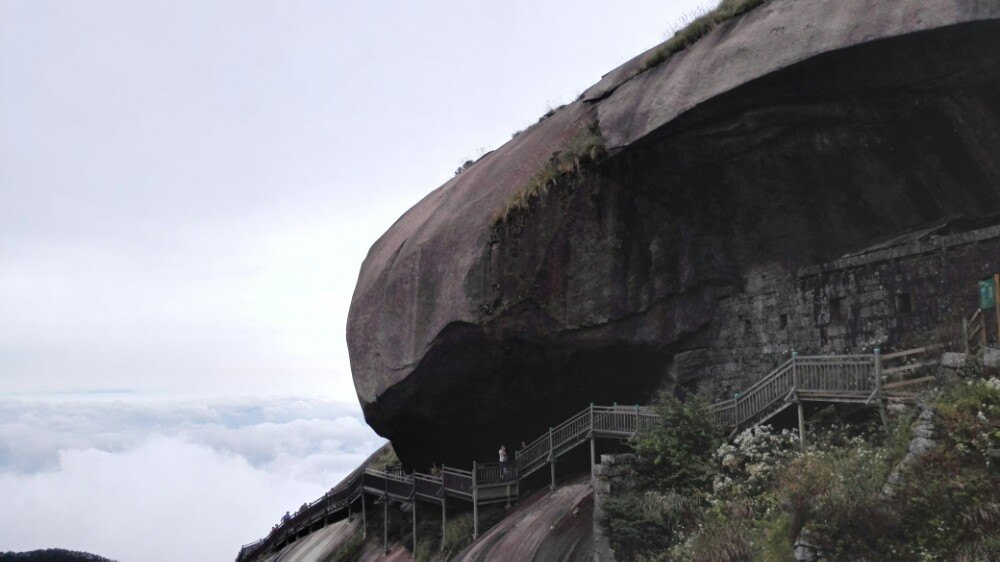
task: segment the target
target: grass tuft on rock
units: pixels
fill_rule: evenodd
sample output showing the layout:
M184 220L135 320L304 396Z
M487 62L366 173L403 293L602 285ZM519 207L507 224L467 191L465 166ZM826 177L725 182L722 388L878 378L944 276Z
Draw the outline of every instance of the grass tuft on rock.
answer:
M575 175L583 169L599 160L607 154L606 146L597 122L593 120L576 131L564 149L553 154L541 169L537 172L521 187L504 207L493 216L493 224L505 222L513 212L530 208L531 203L545 196L550 188L556 185L562 177Z
M715 8L696 15L685 25L676 31L674 35L642 62L639 72L643 72L660 64L678 52L685 50L720 24L749 11L764 3L767 0L722 0Z

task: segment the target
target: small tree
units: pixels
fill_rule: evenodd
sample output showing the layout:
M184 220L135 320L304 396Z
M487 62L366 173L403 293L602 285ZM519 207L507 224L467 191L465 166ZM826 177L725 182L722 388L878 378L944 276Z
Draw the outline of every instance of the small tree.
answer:
M722 443L722 432L713 419L707 403L700 396L683 403L671 394L661 393L654 403L654 408L660 419L650 430L637 434L630 444L641 461L638 471L643 481L641 485L665 492L702 494L709 490L716 470L714 453Z
M627 559L656 555L665 551L688 529L699 522L715 472L714 453L722 441L722 432L713 421L708 405L698 398L683 403L671 394L661 393L653 405L659 417L655 426L635 436L630 443L638 458L636 465L637 490L608 499L603 507L607 515L605 523L611 543L618 555Z

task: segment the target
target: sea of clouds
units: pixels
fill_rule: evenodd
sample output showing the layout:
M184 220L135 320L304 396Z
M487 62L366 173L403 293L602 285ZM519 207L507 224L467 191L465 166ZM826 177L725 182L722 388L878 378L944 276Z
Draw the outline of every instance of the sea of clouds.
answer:
M358 405L315 398L231 398L197 399L107 398L103 399L0 399L0 551L56 547L88 551L123 561L233 560L241 545L263 537L284 512L321 496L384 442L364 423Z

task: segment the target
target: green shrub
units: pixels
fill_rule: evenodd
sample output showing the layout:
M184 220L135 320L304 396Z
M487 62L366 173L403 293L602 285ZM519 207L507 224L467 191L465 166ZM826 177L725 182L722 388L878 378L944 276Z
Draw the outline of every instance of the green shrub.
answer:
M1000 379L966 381L965 383L958 382L946 388L935 401L935 408L941 420L955 444L958 454L969 455L969 462L989 462L988 451L1000 448Z
M699 516L704 506L699 499L672 492L645 491L629 493L604 501L603 508L607 515L606 524L610 542L616 553L628 559L634 559L640 557L650 557L669 548L683 532L685 526L690 524Z
M641 485L662 491L670 490L680 492L707 492L717 471L714 454L723 442L722 430L715 424L707 403L701 397L682 402L669 393L662 393L654 403L654 409L660 417L653 427L636 435L630 444L642 462L637 467Z
M444 534L443 549L444 553L450 556L455 554L472 542L472 538L474 527L474 522L472 513L463 513L456 516L448 518Z
M892 465L885 450L869 445L860 439L855 439L850 446L824 450L811 449L792 461L779 479L776 490L785 514L789 519L790 536L797 536L806 525L827 541L819 546L838 556L851 557L871 552L893 518L880 494Z
M707 405L702 399L693 399L683 403L671 394L662 393L653 404L659 418L654 426L636 435L629 443L639 459L636 463L637 491L608 499L603 507L607 515L605 522L613 549L628 558L652 557L667 550L681 538L689 528L697 523L706 505L707 494L715 472L714 454L721 441L721 431L714 423Z
M905 414L896 419L888 438L880 429L867 426L843 426L813 433L804 450L790 432L775 433L765 427L745 431L732 443L710 448L719 441L707 418L707 408L695 402L684 404L665 396L656 403L662 422L631 442L639 457L635 467L640 491L616 496L606 501L607 526L612 546L627 559L686 561L791 561L794 542L805 528L830 560L1000 560L1000 473L994 456L1000 434L1000 379L950 384L934 399L939 446L908 466L892 496L881 495L888 475L907 451L914 415ZM708 480L712 481L712 492L706 492Z
M793 549L793 544L797 534L793 529L792 518L786 513L780 512L770 517L765 517L756 522L752 550L753 554L752 559L764 562L794 562Z
M427 538L418 540L416 552L414 556L414 562L430 562L435 552L437 552L438 542L434 539Z
M753 529L752 508L749 502L728 502L716 506L697 526L697 531L685 540L683 544L670 551L670 559L694 562L741 562L751 560L753 540Z
M362 530L358 529L326 559L326 562L345 562L351 560L355 560L363 547L364 541Z
M899 521L894 539L886 548L908 557L929 559L950 558L956 549L966 544L989 544L982 542L1000 533L1000 495L997 491L997 481L984 467L963 462L963 455L958 455L955 450L945 447L928 454L908 472L903 485L895 495L893 506Z

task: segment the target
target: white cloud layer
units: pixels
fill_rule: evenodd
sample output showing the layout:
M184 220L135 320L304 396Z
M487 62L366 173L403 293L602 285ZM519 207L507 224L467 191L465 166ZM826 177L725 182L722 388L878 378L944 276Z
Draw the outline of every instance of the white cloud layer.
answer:
M56 547L84 550L125 561L232 560L241 545L263 536L283 512L320 496L384 442L363 423L358 406L318 399L248 399L73 401L0 401L0 546L0 551Z

